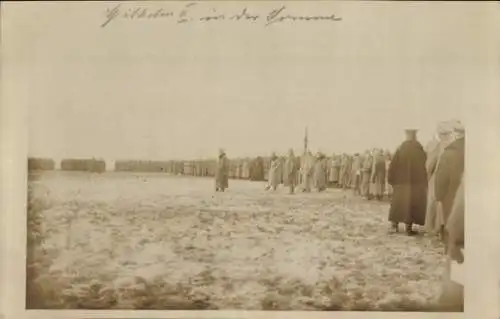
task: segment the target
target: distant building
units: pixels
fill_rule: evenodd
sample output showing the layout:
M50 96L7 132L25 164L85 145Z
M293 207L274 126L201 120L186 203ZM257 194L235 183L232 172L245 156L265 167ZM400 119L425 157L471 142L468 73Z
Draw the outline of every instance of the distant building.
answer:
M75 171L96 172L100 173L106 171L106 163L104 160L88 159L63 159L61 162L61 170L68 171Z
M55 162L53 159L45 158L28 158L28 171L47 170L54 170L56 166Z

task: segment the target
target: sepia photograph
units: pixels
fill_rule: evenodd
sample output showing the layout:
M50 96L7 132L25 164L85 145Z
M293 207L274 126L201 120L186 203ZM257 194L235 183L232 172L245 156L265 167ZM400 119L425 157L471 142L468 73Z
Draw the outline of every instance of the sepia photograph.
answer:
M25 89L27 150L26 221L25 308L33 310L166 310L464 312L466 217L466 138L470 129L468 114L486 99L470 92L486 83L484 55L463 44L464 37L481 41L476 30L463 27L464 11L434 7L432 3L311 1L145 1L16 4L19 17L37 19L37 26L25 30L8 62L18 70ZM478 16L487 10L468 8Z

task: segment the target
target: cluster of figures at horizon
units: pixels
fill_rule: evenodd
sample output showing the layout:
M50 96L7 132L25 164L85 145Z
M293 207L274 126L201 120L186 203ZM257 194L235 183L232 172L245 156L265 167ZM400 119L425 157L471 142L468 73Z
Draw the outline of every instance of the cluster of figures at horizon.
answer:
M297 159L291 149L287 158L283 160L274 154L271 157L271 161L266 189L275 191L281 183L288 188L292 195L297 187L303 192L309 192L313 189L319 192L323 192L329 187L345 189L352 189L354 193L366 199L374 199L382 200L386 194L390 199L391 188L388 182L386 173L391 162L391 153L380 149L374 149L363 154L356 153L352 156L347 154L333 155L330 159L320 151L315 157L310 150Z

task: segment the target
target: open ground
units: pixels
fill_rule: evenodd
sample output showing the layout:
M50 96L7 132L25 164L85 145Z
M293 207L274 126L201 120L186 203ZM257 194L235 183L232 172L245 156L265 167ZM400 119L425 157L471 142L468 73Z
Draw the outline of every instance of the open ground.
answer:
M346 191L330 189L322 193L298 193L291 196L284 187L273 193L265 191L264 183L230 179L230 188L224 193L215 193L213 179L137 173L108 173L98 174L56 171L30 175L29 187L28 232L44 239L28 245L28 266L32 280L27 289L31 307L58 308L115 309L355 310L430 311L439 292L444 265L442 246L426 236L409 237L402 234L388 235L388 203L365 201Z

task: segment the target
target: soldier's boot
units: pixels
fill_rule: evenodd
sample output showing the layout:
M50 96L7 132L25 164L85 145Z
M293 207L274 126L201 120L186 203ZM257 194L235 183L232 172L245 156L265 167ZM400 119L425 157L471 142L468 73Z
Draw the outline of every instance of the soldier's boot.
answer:
M444 242L445 240L445 230L443 224L442 227L441 225L438 233L439 237L440 242L441 241Z
M407 223L406 226L406 232L408 236L413 236L417 234L417 232L413 230L412 225L411 223Z
M391 225L389 229L389 233L391 234L398 233L399 231L398 227L398 223L393 223L395 222L391 223Z

